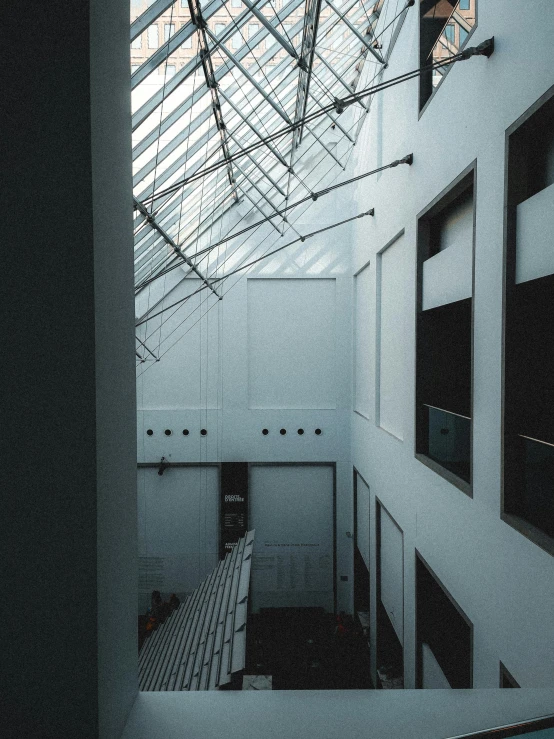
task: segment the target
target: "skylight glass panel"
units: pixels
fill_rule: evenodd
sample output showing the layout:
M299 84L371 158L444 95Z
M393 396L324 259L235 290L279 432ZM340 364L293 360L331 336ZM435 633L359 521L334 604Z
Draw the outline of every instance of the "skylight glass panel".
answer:
M137 285L179 265L183 278L191 271L187 258L202 250L197 263L206 265L216 223L218 238L230 237L218 247L218 259L209 261L215 270L224 269L226 248L239 248L241 243L254 250L269 237L279 239L282 233L295 231L293 215L285 222L278 211L316 186L323 177L335 177L341 172L365 109L358 103L341 116L323 107L355 90L367 62L377 71L382 65L369 46L382 18L388 13L388 24L401 6L393 0L334 0L332 9L326 1L312 3L308 0L260 0L251 11L239 0L206 0L200 9L206 30L199 29L191 20L188 0L157 0L148 4L143 0L132 0L131 13L132 27L138 32L131 40L134 181ZM233 229L266 219L266 224L237 240L232 238ZM307 22L318 27L314 52L304 29ZM291 125L303 115L316 116L302 125L302 140ZM309 79L299 66L299 58L309 63Z

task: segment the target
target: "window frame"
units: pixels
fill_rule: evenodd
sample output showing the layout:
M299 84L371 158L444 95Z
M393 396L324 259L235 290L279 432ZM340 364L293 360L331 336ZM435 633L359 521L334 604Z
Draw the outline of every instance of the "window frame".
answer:
M416 275L415 320L415 353L416 359L414 413L413 419L414 427L414 458L431 469L469 497L473 499L473 474L474 470L473 447L474 397L474 364L475 262L477 204L477 160L474 160L442 191L417 215ZM420 338L418 334L420 315L422 311L424 250L421 245L422 233L427 221L437 215L456 199L468 188L471 179L473 190L473 230L472 263L471 342L471 371L470 416L471 420L470 435L470 477L469 482L463 479L420 451L421 435L419 422L421 399L419 376L418 349Z
M171 37L175 34L176 24L173 22L169 23L164 23L164 43L167 43Z
M418 103L419 108L418 119L419 120L427 109L433 99L435 99L437 91L441 88L453 65L447 66L442 78L432 91L430 95L423 105L421 105L421 79L419 84L418 95L419 98ZM467 46L469 40L478 26L478 0L475 0L475 21L473 26L462 43L459 46L457 53ZM418 57L421 61L421 16L419 13L418 18Z

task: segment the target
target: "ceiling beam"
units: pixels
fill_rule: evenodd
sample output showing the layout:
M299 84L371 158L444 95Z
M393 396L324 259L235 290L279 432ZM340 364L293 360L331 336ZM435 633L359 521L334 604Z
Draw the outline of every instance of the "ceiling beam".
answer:
M349 20L346 16L346 14L341 13L335 5L329 0L325 0L326 3L339 17L348 27L351 31L362 43L380 64L385 64L385 61L381 55L363 35L359 31ZM372 24L370 24L368 29L372 30Z
M135 207L144 215L147 221L151 226L155 230L159 233L167 244L171 246L175 253L182 258L182 259L203 282L220 300L221 297L202 273L198 269L190 259L182 252L180 248L161 226L156 222L155 218L151 215L143 204L135 198L133 198Z
M322 0L306 0L304 27L299 64L299 75L294 120L295 124L305 117L311 79L320 13ZM304 126L301 122L299 127L294 130L292 148L293 152L301 143Z
M212 110L220 138L220 144L223 156L227 163L227 171L229 182L233 191L233 197L237 203L238 199L232 163L231 165L228 143L228 136L221 107L218 91L218 84L216 80L206 32L207 24L203 17L199 0L188 0L189 9L192 21L196 27L199 47L199 54L203 68L206 84L210 91L212 103Z

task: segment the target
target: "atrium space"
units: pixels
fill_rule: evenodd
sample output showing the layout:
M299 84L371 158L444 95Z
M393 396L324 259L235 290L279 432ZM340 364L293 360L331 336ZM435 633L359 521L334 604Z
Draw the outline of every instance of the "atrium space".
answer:
M24 739L214 739L221 736L276 739L448 739L554 735L554 431L551 408L554 397L554 14L550 0L86 0L33 5L29 24L8 4L0 9L5 36L4 234L2 470L5 589L2 736Z

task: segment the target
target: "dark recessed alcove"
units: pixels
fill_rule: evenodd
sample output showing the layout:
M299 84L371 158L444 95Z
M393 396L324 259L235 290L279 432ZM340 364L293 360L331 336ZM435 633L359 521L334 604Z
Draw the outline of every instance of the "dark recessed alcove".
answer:
M554 96L552 90L507 131L506 234L504 355L504 412L502 517L509 523L548 551L554 553L554 417L552 409L554 401L554 276L546 261L537 260L535 241L541 238L541 233L549 230L552 196L546 189L554 185ZM552 247L548 239L542 247Z
M416 552L416 688L423 688L423 645L427 644L451 687L461 689L472 687L472 625L460 608L424 562Z

